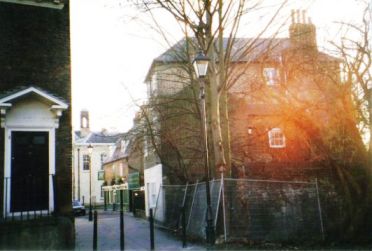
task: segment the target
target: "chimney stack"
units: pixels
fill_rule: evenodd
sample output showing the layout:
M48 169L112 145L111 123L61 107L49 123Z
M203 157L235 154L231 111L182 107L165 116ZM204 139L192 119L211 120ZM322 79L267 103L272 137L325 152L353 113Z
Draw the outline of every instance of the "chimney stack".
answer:
M301 49L306 49L317 50L316 33L316 28L314 24L312 24L311 19L306 17L306 10L291 10L291 17L292 23L289 28L289 35L291 43L294 48Z

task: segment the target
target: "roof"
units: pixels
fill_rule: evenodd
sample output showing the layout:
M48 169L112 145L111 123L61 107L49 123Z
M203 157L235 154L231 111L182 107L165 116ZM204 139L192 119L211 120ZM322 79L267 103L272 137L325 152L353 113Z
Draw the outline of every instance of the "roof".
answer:
M115 161L125 158L129 156L128 152L128 140L127 138L127 134L125 134L118 138L118 139L116 143L116 147L112 155L104 161L104 165L105 164ZM124 145L124 150L122 144L123 140L125 143L127 140L127 143L125 147Z
M5 107L9 107L12 106L12 102L25 96L35 95L40 98L52 104L51 109L67 109L68 105L66 101L65 101L61 98L56 96L49 92L38 87L32 86L22 86L16 89L10 90L4 93L0 93L0 108L1 106Z
M130 155L134 148L136 139L136 135L134 132L135 128L131 128L129 131L121 135L118 139L116 143L116 147L114 153L110 157L106 159L104 163L108 163L119 160L125 158L126 158ZM123 145L123 141L124 143L126 145Z
M261 60L279 62L283 53L292 47L290 38L235 38L231 51L231 61L235 63L244 62L258 62ZM174 45L163 53L154 59L149 71L147 74L145 81L149 81L154 65L159 64L181 63L188 61L187 56L187 48L192 44L194 39L187 40L184 38L179 41ZM334 61L339 59L322 52L318 52L319 60L325 60ZM229 39L224 37L223 41L225 50Z
M0 2L10 3L26 5L41 7L51 8L56 9L61 9L65 6L63 5L69 1L67 0L0 0Z
M75 144L115 144L122 135L123 134L117 133L97 132L90 132L87 136L83 137L82 138L81 131L75 131Z
M289 38L257 38L259 39L251 38L235 38L231 53L231 60L234 62L253 61L258 59L261 55L270 51L270 55L274 56L284 49L289 48L290 44ZM162 63L166 63L183 62L187 60L187 52L186 54L187 46L186 39L182 39L173 46L156 58L155 57L154 62ZM223 42L224 44L224 48L226 49L228 41L228 38L224 38Z

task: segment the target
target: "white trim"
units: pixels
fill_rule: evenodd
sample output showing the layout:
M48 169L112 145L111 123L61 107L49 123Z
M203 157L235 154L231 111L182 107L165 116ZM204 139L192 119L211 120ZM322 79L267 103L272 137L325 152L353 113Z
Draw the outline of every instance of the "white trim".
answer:
M278 86L280 83L280 75L278 68L274 67L266 67L263 69L263 73L265 81L268 87L269 86Z
M63 9L64 5L60 0L59 4L58 2L49 3L43 2L38 3L34 1L30 0L0 0L0 2L4 2L11 3L27 5L34 6L50 8L57 9Z
M285 148L286 146L286 140L285 136L283 132L280 128L272 128L272 129L268 131L269 143L270 148ZM275 133L280 133L282 137L279 139L277 139L281 141L281 144L276 144L278 143L273 141L275 141L275 137L274 139L275 135L276 137Z
M18 98L22 96L30 93L33 92L46 99L56 104L51 106L51 109L67 109L68 107L68 105L62 101L52 96L47 93L35 88L36 87L30 87L28 88L10 95L0 99L0 106L9 106L9 104L12 105L8 102L14 99Z
M86 146L86 147L90 145L95 146L114 146L117 144L115 143L74 143L75 146L77 146L81 147Z
M17 127L11 128L5 127L5 147L4 170L4 177L9 179L10 182L11 178L11 156L12 138L11 136L13 131L43 132L48 132L49 143L48 147L49 151L49 168L48 172L49 180L49 203L48 207L50 212L54 212L54 197L53 190L54 192L52 176L51 174L55 174L55 128L15 128ZM11 182L6 183L8 184L4 183L4 189L3 212L3 217L11 217L10 207L11 187ZM46 212L45 210L37 212ZM17 213L13 214L17 216ZM7 193L5 196L5 191ZM8 205L8 208L5 206Z

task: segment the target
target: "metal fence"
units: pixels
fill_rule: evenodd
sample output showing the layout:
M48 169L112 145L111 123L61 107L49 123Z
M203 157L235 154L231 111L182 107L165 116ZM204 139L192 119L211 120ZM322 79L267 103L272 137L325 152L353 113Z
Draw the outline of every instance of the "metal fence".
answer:
M260 240L279 241L309 239L323 239L323 225L318 191L316 182L292 182L261 180L235 179L211 180L211 202L214 224L217 234L223 241L238 240ZM181 228L181 208L185 206L187 236L201 239L205 239L206 213L206 192L205 182L200 183L181 185L164 185L160 187L155 212L155 220L158 225L176 231Z
M50 175L46 174L46 175L20 177L14 178L4 178L4 205L3 212L0 218L0 221L27 220L45 217L52 216L52 213L49 201L50 199L50 192L55 195L55 176L51 174ZM53 191L49 191L52 187ZM53 202L53 208L55 205Z

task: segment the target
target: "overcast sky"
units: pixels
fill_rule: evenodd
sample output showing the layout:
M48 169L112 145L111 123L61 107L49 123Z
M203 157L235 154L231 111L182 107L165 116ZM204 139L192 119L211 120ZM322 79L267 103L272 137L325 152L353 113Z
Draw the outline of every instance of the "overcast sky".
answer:
M138 103L145 98L145 86L143 81L154 57L158 56L167 48L167 44L154 32L147 26L142 15L128 6L124 0L72 0L71 5L71 31L72 53L72 85L73 125L75 129L79 129L79 115L82 108L90 111L90 125L93 130L100 130L104 128L117 131L126 131L131 127L134 114L137 108L134 103ZM318 29L318 43L334 37L334 22L342 20L347 21L357 19L359 14L356 0L315 0L308 10L308 14L316 25ZM173 19L164 14L157 14L156 18L164 25L173 42L183 37ZM245 35L254 35L255 30L250 26ZM298 4L304 0L297 0Z

